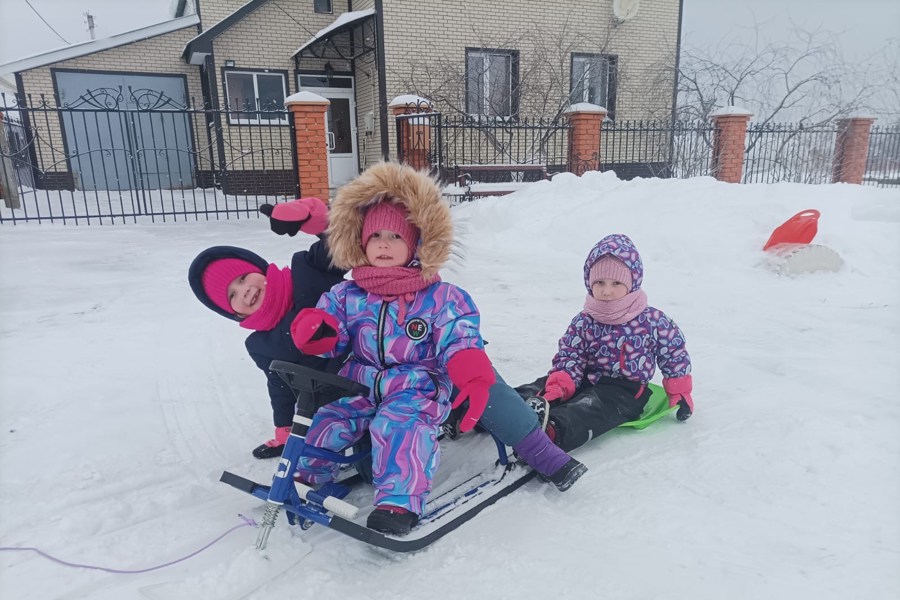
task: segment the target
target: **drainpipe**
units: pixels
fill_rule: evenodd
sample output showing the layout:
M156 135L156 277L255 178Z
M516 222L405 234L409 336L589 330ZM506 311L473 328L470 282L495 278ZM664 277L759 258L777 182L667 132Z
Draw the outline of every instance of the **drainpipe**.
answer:
M680 56L682 40L683 12L684 0L679 0L679 15L678 30L676 42L676 48L675 63L673 83L673 94L671 114L671 119L672 130L670 135L669 154L669 168L672 168L674 158L675 136L675 126L677 110L677 99L679 79L680 61Z
M379 114L381 141L382 155L384 160L390 160L390 151L389 144L387 102L386 85L386 66L384 42L384 31L383 0L375 0L376 20L376 31L378 83Z

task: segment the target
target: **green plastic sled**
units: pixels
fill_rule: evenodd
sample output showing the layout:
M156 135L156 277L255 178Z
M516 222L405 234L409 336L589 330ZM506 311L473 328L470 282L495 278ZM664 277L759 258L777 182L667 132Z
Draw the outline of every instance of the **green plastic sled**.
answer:
M654 422L665 416L677 411L679 406L669 407L667 395L662 387L652 383L648 385L652 391L651 395L639 419L624 423L618 427L630 427L640 430L645 428Z

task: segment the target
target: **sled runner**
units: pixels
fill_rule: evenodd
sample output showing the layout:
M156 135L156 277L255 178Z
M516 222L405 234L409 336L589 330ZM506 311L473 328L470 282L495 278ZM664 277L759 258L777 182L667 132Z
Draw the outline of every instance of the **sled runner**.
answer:
M369 449L363 449L348 456L307 445L305 438L317 406L321 404L319 395L326 391L341 390L341 395L368 395L368 388L344 377L281 361L274 361L269 368L278 374L293 391L297 399L297 410L291 432L270 485L263 485L226 471L219 480L268 503L257 539L257 549L264 549L280 511L284 509L289 523L307 529L316 524L322 525L371 545L399 552L415 551L423 548L455 529L495 502L523 485L536 474L530 467L510 460L503 444L486 436L468 436L441 450L443 455L467 455L467 462L480 461L485 464L473 475L460 474L465 469L449 469L451 477L436 483L428 502L427 511L410 533L402 537L391 536L366 528L365 515L371 511L371 489L359 503L368 506L364 511L346 499L353 489L350 484L357 480L372 482L367 460L370 455ZM326 484L317 490L293 480L295 466L300 456L316 456L354 467L357 474L340 482ZM489 451L492 444L496 448L497 458Z

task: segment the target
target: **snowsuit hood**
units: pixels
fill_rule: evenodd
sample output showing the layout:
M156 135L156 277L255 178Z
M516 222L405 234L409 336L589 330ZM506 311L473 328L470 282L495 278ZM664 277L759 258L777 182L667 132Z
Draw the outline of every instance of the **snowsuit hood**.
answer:
M370 206L385 199L404 205L408 212L408 220L420 230L420 243L413 251L421 265L422 277L427 280L436 275L449 258L453 241L453 227L449 207L442 198L440 188L433 178L406 165L392 162L382 162L371 167L354 180L341 188L331 205L328 230L327 234L332 257L332 263L335 267L348 270L368 264L361 240L365 211Z
M593 265L605 255L610 255L620 260L631 270L632 280L631 292L637 291L641 286L643 274L642 260L632 240L624 234L612 234L601 239L591 250L584 264L584 278L585 286L589 294L591 293L590 272Z
M224 310L213 302L204 289L202 282L202 276L209 264L219 259L234 258L244 260L260 268L262 273L266 273L269 264L260 256L248 250L242 248L229 246L215 246L202 251L192 262L189 268L188 280L193 293L202 304L214 312L234 321L240 321L239 317Z

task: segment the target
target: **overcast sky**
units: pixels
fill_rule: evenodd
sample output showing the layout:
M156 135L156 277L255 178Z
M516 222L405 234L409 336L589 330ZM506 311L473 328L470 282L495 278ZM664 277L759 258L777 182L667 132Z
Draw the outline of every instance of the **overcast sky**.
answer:
M846 58L859 60L886 46L889 38L900 39L900 0L685 0L684 43L691 45L714 45L723 39L750 34L748 27L755 21L763 25L763 33L773 39L783 38L788 34L792 20L805 30L820 29L839 34ZM83 13L89 10L94 16L96 37L104 37L166 20L172 0L27 0L67 42L73 43L90 40ZM25 0L0 0L0 64L67 45L35 13ZM649 4L655 0L642 0Z

